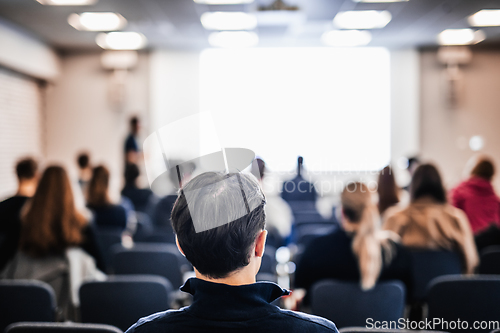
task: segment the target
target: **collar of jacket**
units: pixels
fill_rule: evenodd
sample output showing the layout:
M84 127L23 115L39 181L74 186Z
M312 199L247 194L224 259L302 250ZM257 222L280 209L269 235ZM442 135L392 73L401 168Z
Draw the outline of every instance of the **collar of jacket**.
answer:
M193 302L188 311L197 317L215 320L225 320L229 321L240 320L247 320L266 316L273 312L277 312L280 310L276 306L269 304L280 297L290 295L289 291L281 288L277 284L270 282L259 282L247 285L235 286L210 282L195 278L190 278L181 288L182 291L187 292L193 295Z

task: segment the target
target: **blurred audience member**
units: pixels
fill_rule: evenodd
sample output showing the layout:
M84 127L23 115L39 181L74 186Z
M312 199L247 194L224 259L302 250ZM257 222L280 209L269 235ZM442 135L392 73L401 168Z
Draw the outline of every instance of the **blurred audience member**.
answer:
M418 167L421 163L419 158L417 156L413 156L413 157L408 158L408 164L406 169L408 172L410 178L412 178L414 173ZM403 188L403 189L407 191L411 190L410 189L410 185L408 185Z
M494 166L491 160L486 157L481 157L475 164L470 174L470 178L460 184L451 191L451 202L454 206L463 210L466 214L469 220L473 232L476 234L486 230L492 224L500 226L500 200L495 193L491 182L494 175Z
M140 171L137 165L131 163L127 163L125 167L125 185L121 192L121 195L129 199L132 203L136 211L142 212L146 212L148 210L150 202L153 192L149 188L145 189L138 188L138 179L140 175Z
M411 176L413 176L416 170L421 164L420 160L417 156L413 156L413 157L408 158L408 164L407 169Z
M78 182L81 188L84 195L84 197L86 197L88 189L88 185L92 176L92 169L91 167L89 154L86 152L82 152L77 156L78 174Z
M99 227L117 227L125 229L127 222L127 216L125 208L120 205L112 204L108 194L108 189L110 177L110 174L107 168L101 165L94 168L89 187L87 202L87 207L91 209L94 215L94 222Z
M179 180L176 168L171 168L168 173L168 179L175 190L160 199L154 208L152 219L155 226L165 228L169 232L173 232L173 230L170 221L171 214L173 207L178 195L178 190L182 187L180 186L188 183L196 168L195 164L191 162L183 163L183 168L184 172L181 180ZM170 162L173 166L182 162L175 160Z
M62 319L75 319L74 307L78 305L78 288L84 280L105 278L103 274L96 267L94 259L82 250L96 244L90 242L93 235L89 230L89 224L83 215L76 210L70 182L64 168L57 166L51 166L46 169L41 178L37 190L22 217L23 225L19 242L19 251L1 274L2 279L34 279L43 281L51 285L54 289L59 307L62 311Z
M405 209L392 208L387 213L384 229L393 231L400 235L402 244L411 248L458 251L462 256L464 264L464 272L472 274L478 263L478 256L473 236L467 217L464 212L447 203L445 190L438 171L432 164L423 164L418 167L414 174L410 188L411 204Z
M19 160L16 166L16 173L18 181L18 186L16 194L0 203L0 215L1 219L0 228L0 239L4 239L0 243L0 272L6 264L15 254L17 250L21 227L20 216L21 211L27 200L34 195L36 189L38 178L37 170L38 166L37 162L31 158Z
M314 239L306 248L298 263L295 278L295 287L309 289L314 283L324 279L335 279L351 281L359 281L362 288L365 290L373 288L378 280L398 279L410 284L410 271L408 254L402 247L397 244L399 237L391 232L381 231L380 218L376 207L373 203L370 192L364 183L351 183L346 186L341 195L342 215L341 227L328 234Z
M140 149L137 141L137 137L139 133L140 125L139 118L134 116L130 120L129 124L130 128L130 131L125 141L124 147L125 159L126 163L138 163L138 157Z
M292 211L289 205L281 197L274 195L266 195L266 228L271 233L276 230L282 239L285 239L290 236L292 227L293 217ZM261 159L257 157L256 162L258 169L259 177L262 183L263 183L266 172L266 163Z
M396 183L395 177L392 170L390 166L386 166L379 174L377 191L378 195L378 209L381 216L384 214L387 209L393 206L403 203L408 200L406 197L408 193L404 190L399 188Z
M289 202L298 202L298 201L311 203L313 208L317 198L317 193L315 188L313 184L304 179L302 175L303 169L303 157L299 156L297 162L297 173L296 177L283 183L282 193L282 197L285 201Z

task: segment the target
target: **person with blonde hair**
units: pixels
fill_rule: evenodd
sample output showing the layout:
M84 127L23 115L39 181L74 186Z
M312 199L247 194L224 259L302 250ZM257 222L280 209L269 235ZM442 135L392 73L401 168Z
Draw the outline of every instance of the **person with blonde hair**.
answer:
M433 164L423 164L418 167L413 176L410 188L411 203L406 209L392 209L387 213L383 228L397 233L401 238L401 243L409 248L454 251L461 255L463 263L463 272L472 274L479 260L471 228L466 215L463 211L447 203L446 193L439 172Z
M44 281L52 286L56 294L60 315L59 319L76 319L75 309L79 305L78 294L79 287L84 280L95 279L104 279L105 275L97 269L95 259L88 253L97 253L95 237L85 217L76 209L70 182L66 172L61 166L50 166L43 173L33 198L27 204L26 210L22 216L22 226L18 252L0 275L1 279L34 279Z
M297 266L295 278L295 287L309 289L314 283L324 279L335 279L347 281L359 281L362 290L368 290L374 287L379 280L398 279L408 284L410 280L410 269L406 251L397 244L398 238L396 234L381 230L380 219L377 206L373 202L371 192L365 184L358 182L348 183L341 195L342 216L341 227L328 234L314 239L306 248Z
M127 222L127 214L124 207L112 203L108 193L110 174L109 170L104 165L99 165L93 169L92 176L88 189L87 202L87 207L91 210L94 215L94 222L99 227L116 227L125 229Z

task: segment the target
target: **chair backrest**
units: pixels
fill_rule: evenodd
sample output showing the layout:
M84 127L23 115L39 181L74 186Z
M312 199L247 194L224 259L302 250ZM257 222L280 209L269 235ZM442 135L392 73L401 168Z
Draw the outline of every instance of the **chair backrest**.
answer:
M86 324L70 322L58 323L34 322L20 322L9 325L5 333L124 333L119 328L110 325L96 324Z
M3 332L8 325L15 322L26 321L45 321L50 322L55 320L56 301L55 294L51 286L43 282L35 280L4 280L0 282L0 332Z
M103 253L104 259L107 269L109 269L111 262L111 248L116 244L121 244L122 240L122 236L123 230L122 228L110 227L96 227L96 233L98 241Z
M164 227L155 226L153 230L152 234L146 236L142 238L140 238L140 242L155 243L160 243L175 244L175 235L173 231L172 230L168 230L168 228Z
M114 274L122 275L137 274L157 275L165 277L171 283L174 288L179 288L183 283L183 279L181 266L183 265L182 256L176 246L171 244L136 243L133 248L129 249L125 248L120 245L113 247L112 252L112 270Z
M381 282L369 291L363 291L360 287L359 283L353 282L346 282L335 280L323 280L314 284L311 289L311 305L313 314L321 316L333 321L339 328L353 326L366 326L368 317L376 321L398 321L403 315L405 303L405 287L401 281L391 281Z
M492 246L485 249L481 252L480 260L479 273L482 274L500 274L500 246Z
M325 235L331 232L337 228L337 226L330 222L323 222L321 223L300 223L293 226L292 237L292 241L299 246L306 247L314 238Z
M481 327L478 329L473 329L472 324L477 321L484 325L492 323L498 325L500 320L500 276L496 275L491 275L487 276L477 276L473 277L459 276L445 276L437 278L431 282L429 289L427 298L428 302L428 318L431 319L435 318L452 323L456 322L458 318L470 326L466 329L463 327L442 326L441 329L451 332L458 332L462 331L475 332L489 332L500 327Z
M429 284L434 278L445 275L457 274L461 274L462 270L462 265L459 253L447 251L415 250L410 251L412 265L412 290L408 290L408 295L411 300L418 302L425 300L425 298Z
M81 286L79 291L80 301L81 321L85 323L101 323L115 326L124 331L141 318L157 312L163 311L169 309L169 296L172 290L172 286L165 278L158 276L136 276L131 275L127 276L111 276L107 281L99 282L89 282L85 283Z
M423 333L447 333L442 331L420 330L417 331L408 329L378 329L374 328L358 327L348 327L339 329L339 333L366 333L370 332L381 333L416 333L414 332Z

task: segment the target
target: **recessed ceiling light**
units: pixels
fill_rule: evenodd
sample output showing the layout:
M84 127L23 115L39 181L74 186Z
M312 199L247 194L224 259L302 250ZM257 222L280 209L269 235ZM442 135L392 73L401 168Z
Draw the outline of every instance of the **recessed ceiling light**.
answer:
M326 32L322 35L321 39L324 44L328 46L343 47L347 47L362 46L366 45L371 41L372 37L370 31L348 30L334 30Z
M221 32L214 32L210 34L208 40L210 45L215 47L232 48L242 48L256 46L259 41L258 35L254 32L240 31L223 31Z
M143 34L135 32L111 32L109 33L99 33L96 38L96 42L100 47L104 49L117 50L135 50L143 48L147 43L147 39Z
M194 2L199 4L218 5L223 5L242 4L247 4L252 3L255 1L253 0L194 0Z
M333 22L338 28L345 29L375 29L384 27L391 21L392 17L390 11L383 11L367 10L365 11L351 11L339 12L334 18Z
M242 12L207 12L202 14L201 18L201 22L204 28L208 30L251 30L256 28L257 24L257 19L255 15Z
M471 29L448 29L441 32L438 36L438 40L439 44L444 45L467 45L476 44L484 40L486 36L483 31L479 30L475 31Z
M500 10L498 9L492 10L494 9L483 9L474 14L470 16L468 20L470 25L478 27L495 26L500 26Z
M98 0L35 0L38 2L44 5L63 6L76 6L91 5L95 4Z
M124 17L119 14L111 12L85 12L80 14L72 13L68 18L68 23L76 29L86 31L108 31L119 30L126 26L127 21Z
M407 2L410 0L352 0L355 2L373 3L386 3L403 2Z

